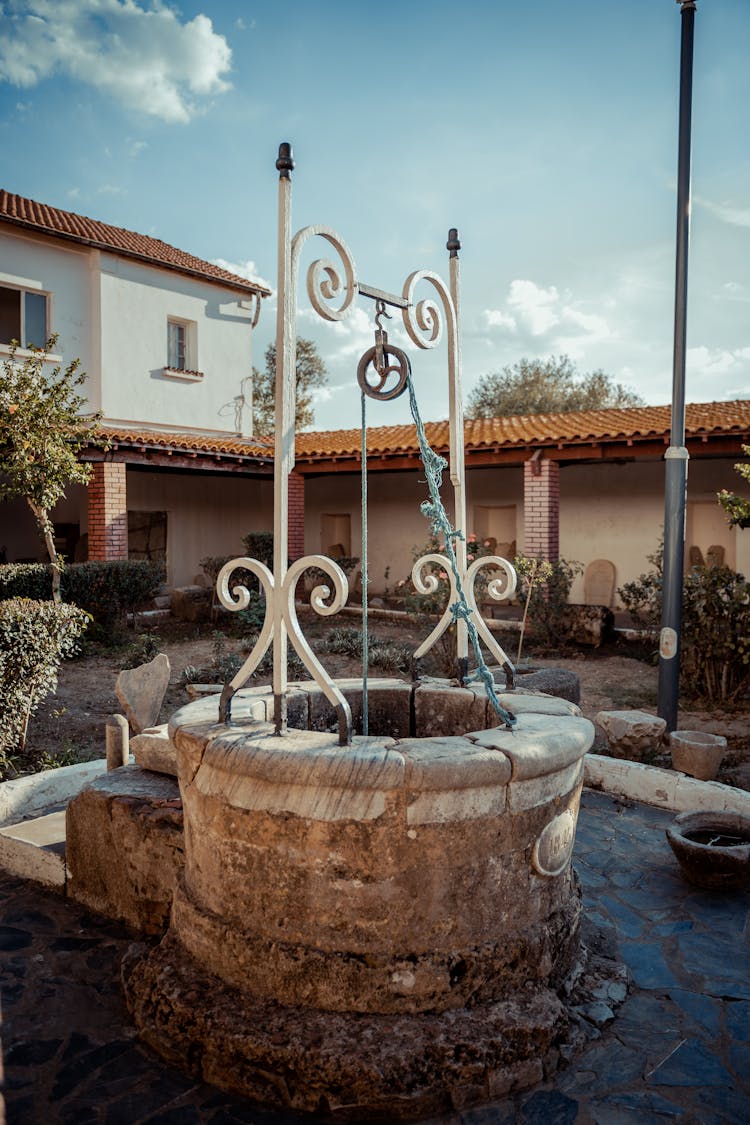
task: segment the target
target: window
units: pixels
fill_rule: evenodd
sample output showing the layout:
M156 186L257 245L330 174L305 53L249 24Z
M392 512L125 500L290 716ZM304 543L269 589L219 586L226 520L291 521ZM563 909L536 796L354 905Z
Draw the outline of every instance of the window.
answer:
M47 309L47 297L44 293L2 286L0 290L0 344L8 345L15 339L22 348L45 346L48 338Z
M168 321L168 366L176 370L188 370L187 355L187 326L184 322Z

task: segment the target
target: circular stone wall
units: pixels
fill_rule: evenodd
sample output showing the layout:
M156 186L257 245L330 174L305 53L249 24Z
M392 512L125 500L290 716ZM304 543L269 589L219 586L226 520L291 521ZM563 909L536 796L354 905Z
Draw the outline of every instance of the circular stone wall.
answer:
M369 682L371 737L355 736L350 748L337 745L335 712L315 684L297 685L288 698L290 722L302 727L277 737L267 719L273 700L267 687L237 693L231 728L216 723L216 697L183 707L169 725L177 756L185 819L185 874L175 896L171 927L160 949L126 971L128 997L143 1036L170 1058L177 1048L199 1061L202 1076L271 1104L306 1109L348 1107L396 1119L493 1097L539 1078L567 1019L555 990L577 959L580 899L570 865L585 754L593 739L593 728L574 705L549 697L514 695L501 698L519 717L513 732L498 727L483 692L436 683ZM356 722L361 710L361 682L342 683Z

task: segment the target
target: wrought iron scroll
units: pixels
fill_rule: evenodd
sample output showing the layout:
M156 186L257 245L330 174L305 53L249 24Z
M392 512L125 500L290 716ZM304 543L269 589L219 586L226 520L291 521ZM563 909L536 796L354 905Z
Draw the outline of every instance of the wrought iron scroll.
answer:
M229 610L242 610L249 603L249 591L239 585L230 592L229 580L233 571L242 566L258 577L266 598L266 615L261 634L242 667L223 690L220 707L220 721L230 721L232 696L249 679L272 642L273 646L274 723L277 734L287 731L287 643L289 638L308 671L338 712L340 744L345 745L351 741L351 711L345 698L316 657L302 633L295 609L295 589L300 576L312 566L322 571L331 579L333 591L324 583L315 587L310 598L311 607L321 616L338 612L348 598L348 581L342 569L333 560L321 555L305 556L288 565L288 482L295 460L296 298L301 250L311 236L322 236L338 253L344 273L328 259L318 259L308 268L307 289L312 304L320 316L333 322L342 319L350 310L357 292L356 271L352 255L341 237L326 226L309 226L291 236L291 175L294 165L290 144L281 144L276 165L279 172L278 275L278 300L276 346L277 369L276 390L274 483L274 548L273 573L260 561L241 557L226 564L216 580L220 602ZM341 295L339 306L332 303Z

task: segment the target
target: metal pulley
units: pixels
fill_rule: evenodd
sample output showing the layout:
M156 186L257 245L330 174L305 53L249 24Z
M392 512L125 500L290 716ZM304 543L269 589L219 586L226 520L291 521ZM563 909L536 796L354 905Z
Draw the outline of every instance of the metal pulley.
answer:
M360 359L357 370L357 379L362 392L372 398L383 401L395 399L406 389L407 381L411 371L409 358L403 350L388 342L388 337L380 322L382 316L389 318L384 301L378 300L376 304L375 324L375 345L367 350ZM389 389L387 385L395 375L396 382Z

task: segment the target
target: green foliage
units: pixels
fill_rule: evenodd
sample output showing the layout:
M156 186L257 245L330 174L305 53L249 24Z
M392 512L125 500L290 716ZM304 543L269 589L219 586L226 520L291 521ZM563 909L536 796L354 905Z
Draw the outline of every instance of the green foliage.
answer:
M52 575L48 565L42 563L0 564L0 601L12 598L28 598L38 600L47 600L52 598Z
M161 565L149 560L109 560L78 563L66 567L62 579L62 593L65 600L84 609L92 616L99 627L104 630L123 622L127 613L134 613L139 605L154 595L164 577Z
M711 704L731 703L750 688L750 586L743 576L727 567L692 567L685 577L683 588L681 638L681 689L688 698L703 698ZM636 626L656 635L660 629L662 592L661 553L650 556L652 570L618 589L618 595L630 613Z
M521 597L525 598L529 620L532 624L535 642L547 649L555 649L565 644L568 636L566 616L570 591L576 575L583 572L583 565L576 561L560 559L553 563L543 560L518 556L514 563L521 579Z
M244 634L259 634L265 621L266 613L266 602L265 597L255 590L249 589L250 596L248 606L236 614L238 626Z
M727 516L730 526L737 526L744 529L750 528L750 500L731 493L727 489L723 489L717 494L719 503ZM748 463L738 463L733 467L744 479L750 482L750 462ZM743 453L750 458L750 446L742 445Z
M17 343L12 344L8 357L3 359L0 381L0 498L23 498L28 503L48 552L53 569L53 598L59 601L59 577L61 568L54 545L54 534L49 512L64 495L69 483L88 483L92 469L77 458L97 429L100 415L82 415L87 401L79 389L85 382L85 373L79 371L79 361L75 360L63 371L59 366L49 371L48 356L58 337L52 336L44 348L32 348L22 363L17 356Z
M252 531L245 536L242 541L247 553L248 557L256 559L273 571L274 539L273 531Z
M80 639L89 622L89 617L83 610L71 605L17 598L0 602L0 770L4 770L15 755L24 753L29 718L43 698L56 690L60 660L75 654Z
M517 555L514 560L514 566L521 581L517 590L524 604L516 660L518 664L521 659L523 644L533 591L537 585L546 581L552 575L552 564L540 557L529 557L522 555Z
M374 668L386 672L405 671L411 666L411 651L407 645L370 636L368 646L369 659L367 668ZM324 646L328 652L343 655L361 662L363 654L363 632L359 629L348 627L338 627L331 630L327 635Z
M326 385L328 376L325 365L313 341L298 337L296 347L296 382L295 429L299 430L312 425L314 418L313 402L315 389ZM274 430L275 420L276 345L271 343L265 352L265 366L262 372L254 368L253 400L254 432L258 435L267 435Z
M544 360L523 358L512 366L507 366L500 371L482 376L468 397L467 416L477 418L564 412L643 405L643 401L637 394L620 384L600 370L580 376L573 362L565 355Z
M72 564L65 568L61 582L61 592L64 601L82 608L92 616L99 627L106 629L123 620L126 614L134 612L141 603L152 597L163 580L163 571L160 564L147 560L103 560ZM2 564L0 568L0 599L28 597L44 600L52 597L52 570L47 564Z
M162 649L162 639L155 633L138 634L127 647L121 661L121 668L130 669L138 667L151 661L157 656Z

